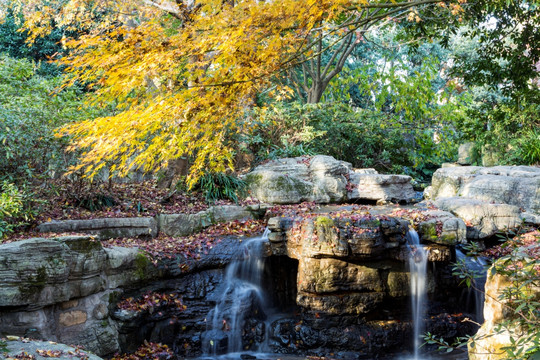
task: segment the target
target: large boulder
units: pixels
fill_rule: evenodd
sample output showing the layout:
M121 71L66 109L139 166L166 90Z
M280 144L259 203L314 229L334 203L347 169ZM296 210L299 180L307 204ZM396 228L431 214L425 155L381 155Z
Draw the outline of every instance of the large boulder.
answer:
M467 238L467 230L465 222L451 213L446 211L436 210L428 210L424 212L426 219L418 223L418 229L420 237L423 243L432 243L450 246L466 242Z
M156 217L159 225L159 231L168 236L188 236L204 229L214 224L228 222L236 220L247 220L257 218L257 209L249 207L245 207L234 205L223 205L219 206L214 206L204 211L194 214L161 214Z
M95 241L89 237L73 237L49 239L36 238L0 245L0 306L24 306L37 308L67 301L71 299L90 295L104 290L109 287L104 276L108 273L121 273L123 285L134 283L137 279L133 262L137 255L138 249L123 249L122 254L117 256L114 249L104 249L99 241Z
M101 244L90 237L62 237L53 239L36 238L0 245L0 309L13 309L9 311L0 311L0 335L15 334L73 344L83 344L89 350L101 354L112 354L119 350L117 329L111 322L108 314L111 296L117 286L130 286L149 274L144 262L137 270L138 249L104 249Z
M257 167L245 177L250 189L252 196L265 203L280 204L299 203L305 201L320 203L337 203L358 200L409 201L413 199L415 194L410 182L412 178L402 175L388 175L378 174L372 169L353 170L350 163L339 161L330 156L318 155L311 157L302 157L274 160Z
M522 222L521 212L517 206L505 204L493 204L479 200L458 197L440 198L435 201L435 205L441 209L450 212L463 220L467 226L467 239L481 239L492 236L498 232L503 232L518 227Z
M474 151L475 143L473 142L466 142L468 143L461 144L458 149L458 159L457 163L461 165L470 165L473 163L474 155Z
M426 198L435 200L439 198L459 196L483 201L491 203L507 204L517 206L523 210L535 214L540 214L540 168L531 166L499 166L487 168L475 166L465 166L463 167L454 167L440 168L434 173L431 186L426 189L425 194Z

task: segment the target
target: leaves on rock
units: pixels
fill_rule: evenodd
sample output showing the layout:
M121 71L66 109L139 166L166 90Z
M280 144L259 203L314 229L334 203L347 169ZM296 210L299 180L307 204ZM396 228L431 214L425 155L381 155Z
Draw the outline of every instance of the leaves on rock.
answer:
M136 299L130 297L121 301L116 305L119 309L131 311L140 313L145 312L153 313L155 309L162 307L174 307L180 311L184 311L186 308L178 294L174 293L164 293L162 294L153 292L149 292Z
M234 236L239 237L252 236L262 233L265 228L265 222L262 220L238 220L230 222L215 225L208 228L199 233L186 237L171 237L161 234L157 238L150 240L143 240L136 238L111 239L103 242L104 247L118 246L123 247L137 247L145 252L152 260L155 265L160 259L170 259L182 256L187 259L198 259L210 249L225 236Z
M158 343L149 342L145 341L144 344L139 347L135 353L129 354L115 354L111 360L143 360L166 359L171 359L175 358L174 354L170 348L166 345Z

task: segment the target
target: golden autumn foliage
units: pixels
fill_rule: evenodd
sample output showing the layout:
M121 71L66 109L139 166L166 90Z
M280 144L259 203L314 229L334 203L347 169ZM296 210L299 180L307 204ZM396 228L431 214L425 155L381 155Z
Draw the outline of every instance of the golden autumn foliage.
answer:
M82 82L93 87L90 101L97 105L113 103L116 107L115 115L94 119L67 126L61 132L73 136L72 148L83 149L82 159L76 169L84 169L88 175L95 175L103 166L112 166L112 170L126 174L132 167L155 171L165 166L170 160L186 155L194 158L190 178L191 184L206 170L223 171L232 168L233 151L228 141L232 134L249 130L251 124L245 114L253 104L256 94L264 92L275 98L285 97L293 91L276 81L289 69L310 58L318 56L327 49L315 46L324 37L336 43L350 35L380 23L398 18L420 21L423 13L429 9L459 17L463 0L381 0L288 0L272 1L250 0L213 0L181 1L155 0L26 0L20 5L25 14L27 28L37 37L47 33L52 23L78 32L78 37L64 41L70 55L59 60L66 68L71 83Z

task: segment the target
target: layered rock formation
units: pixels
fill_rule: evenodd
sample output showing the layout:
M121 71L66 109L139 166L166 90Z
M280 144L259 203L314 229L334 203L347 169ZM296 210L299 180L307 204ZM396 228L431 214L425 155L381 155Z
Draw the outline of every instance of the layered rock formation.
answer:
M439 168L434 174L432 184L424 193L426 198L434 200L434 204L442 210L448 211L464 220L467 225L467 238L472 239L482 239L492 236L497 233L516 228L524 222L536 225L540 225L540 168L529 166L498 166L488 168L473 166Z
M540 168L529 166L500 166L492 167L464 166L462 167L450 167L438 169L433 175L432 184L425 192L426 197L434 200L447 197L459 197L479 200L489 203L506 204L516 206L524 211L540 215Z
M100 242L90 237L36 238L0 245L0 336L15 335L81 345L86 349L102 356L111 355L117 352L134 351L144 340L169 341L178 333L178 322L170 323L173 316L198 323L198 332L204 329L204 318L212 306L207 297L216 289L221 279L223 267L229 262L236 250L238 241L233 239L224 239L200 261L180 257L162 260L156 267L136 248L103 248ZM185 303L189 305L185 312L174 307L157 314L117 311L117 301L130 295L139 297L148 291L163 291L183 295Z
M510 294L514 300L526 298L529 306L536 302L540 301L540 287L537 280L540 276L539 272L532 267L528 270L533 272L520 278L519 270L514 269L510 276L499 269L515 265L512 263L506 263L502 260L497 260L488 271L488 275L485 287L484 322L475 336L475 342L469 341L468 347L470 360L501 360L509 358L509 354L503 349L508 346L515 354L519 354L517 349L521 349L523 358L529 358L526 350L535 349L538 355L538 344L533 342L538 326L538 315L532 315L525 310L518 310L519 302L511 303ZM540 243L536 243L521 251L536 253L540 250Z
M38 231L43 232L61 233L68 232L85 233L95 235L100 239L120 238L124 237L129 238L154 238L161 232L168 236L187 236L198 232L212 225L237 220L246 220L260 217L261 204L244 206L228 205L211 206L206 210L193 214L159 214L154 217L120 218L101 218L85 220L62 220L43 223L38 226ZM262 207L262 214L266 210Z
M43 341L33 340L26 338L14 336L8 336L5 342L5 348L6 352L0 352L0 358L15 359L35 359L40 360L53 357L52 358L60 360L86 359L89 360L103 360L94 354L93 354L75 347L48 341Z

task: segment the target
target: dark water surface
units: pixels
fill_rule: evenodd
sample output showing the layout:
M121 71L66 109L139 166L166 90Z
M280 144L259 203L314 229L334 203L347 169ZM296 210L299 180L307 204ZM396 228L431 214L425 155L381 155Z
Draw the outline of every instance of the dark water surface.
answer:
M388 354L371 357L354 358L350 352L347 356L341 356L337 354L334 356L321 357L313 356L300 356L284 354L261 353L255 352L246 352L232 353L216 356L205 356L190 360L350 360L354 359L363 360L467 360L469 356L465 352L455 351L450 353L439 353L437 352L421 355L415 358L414 354L407 352L400 354Z

